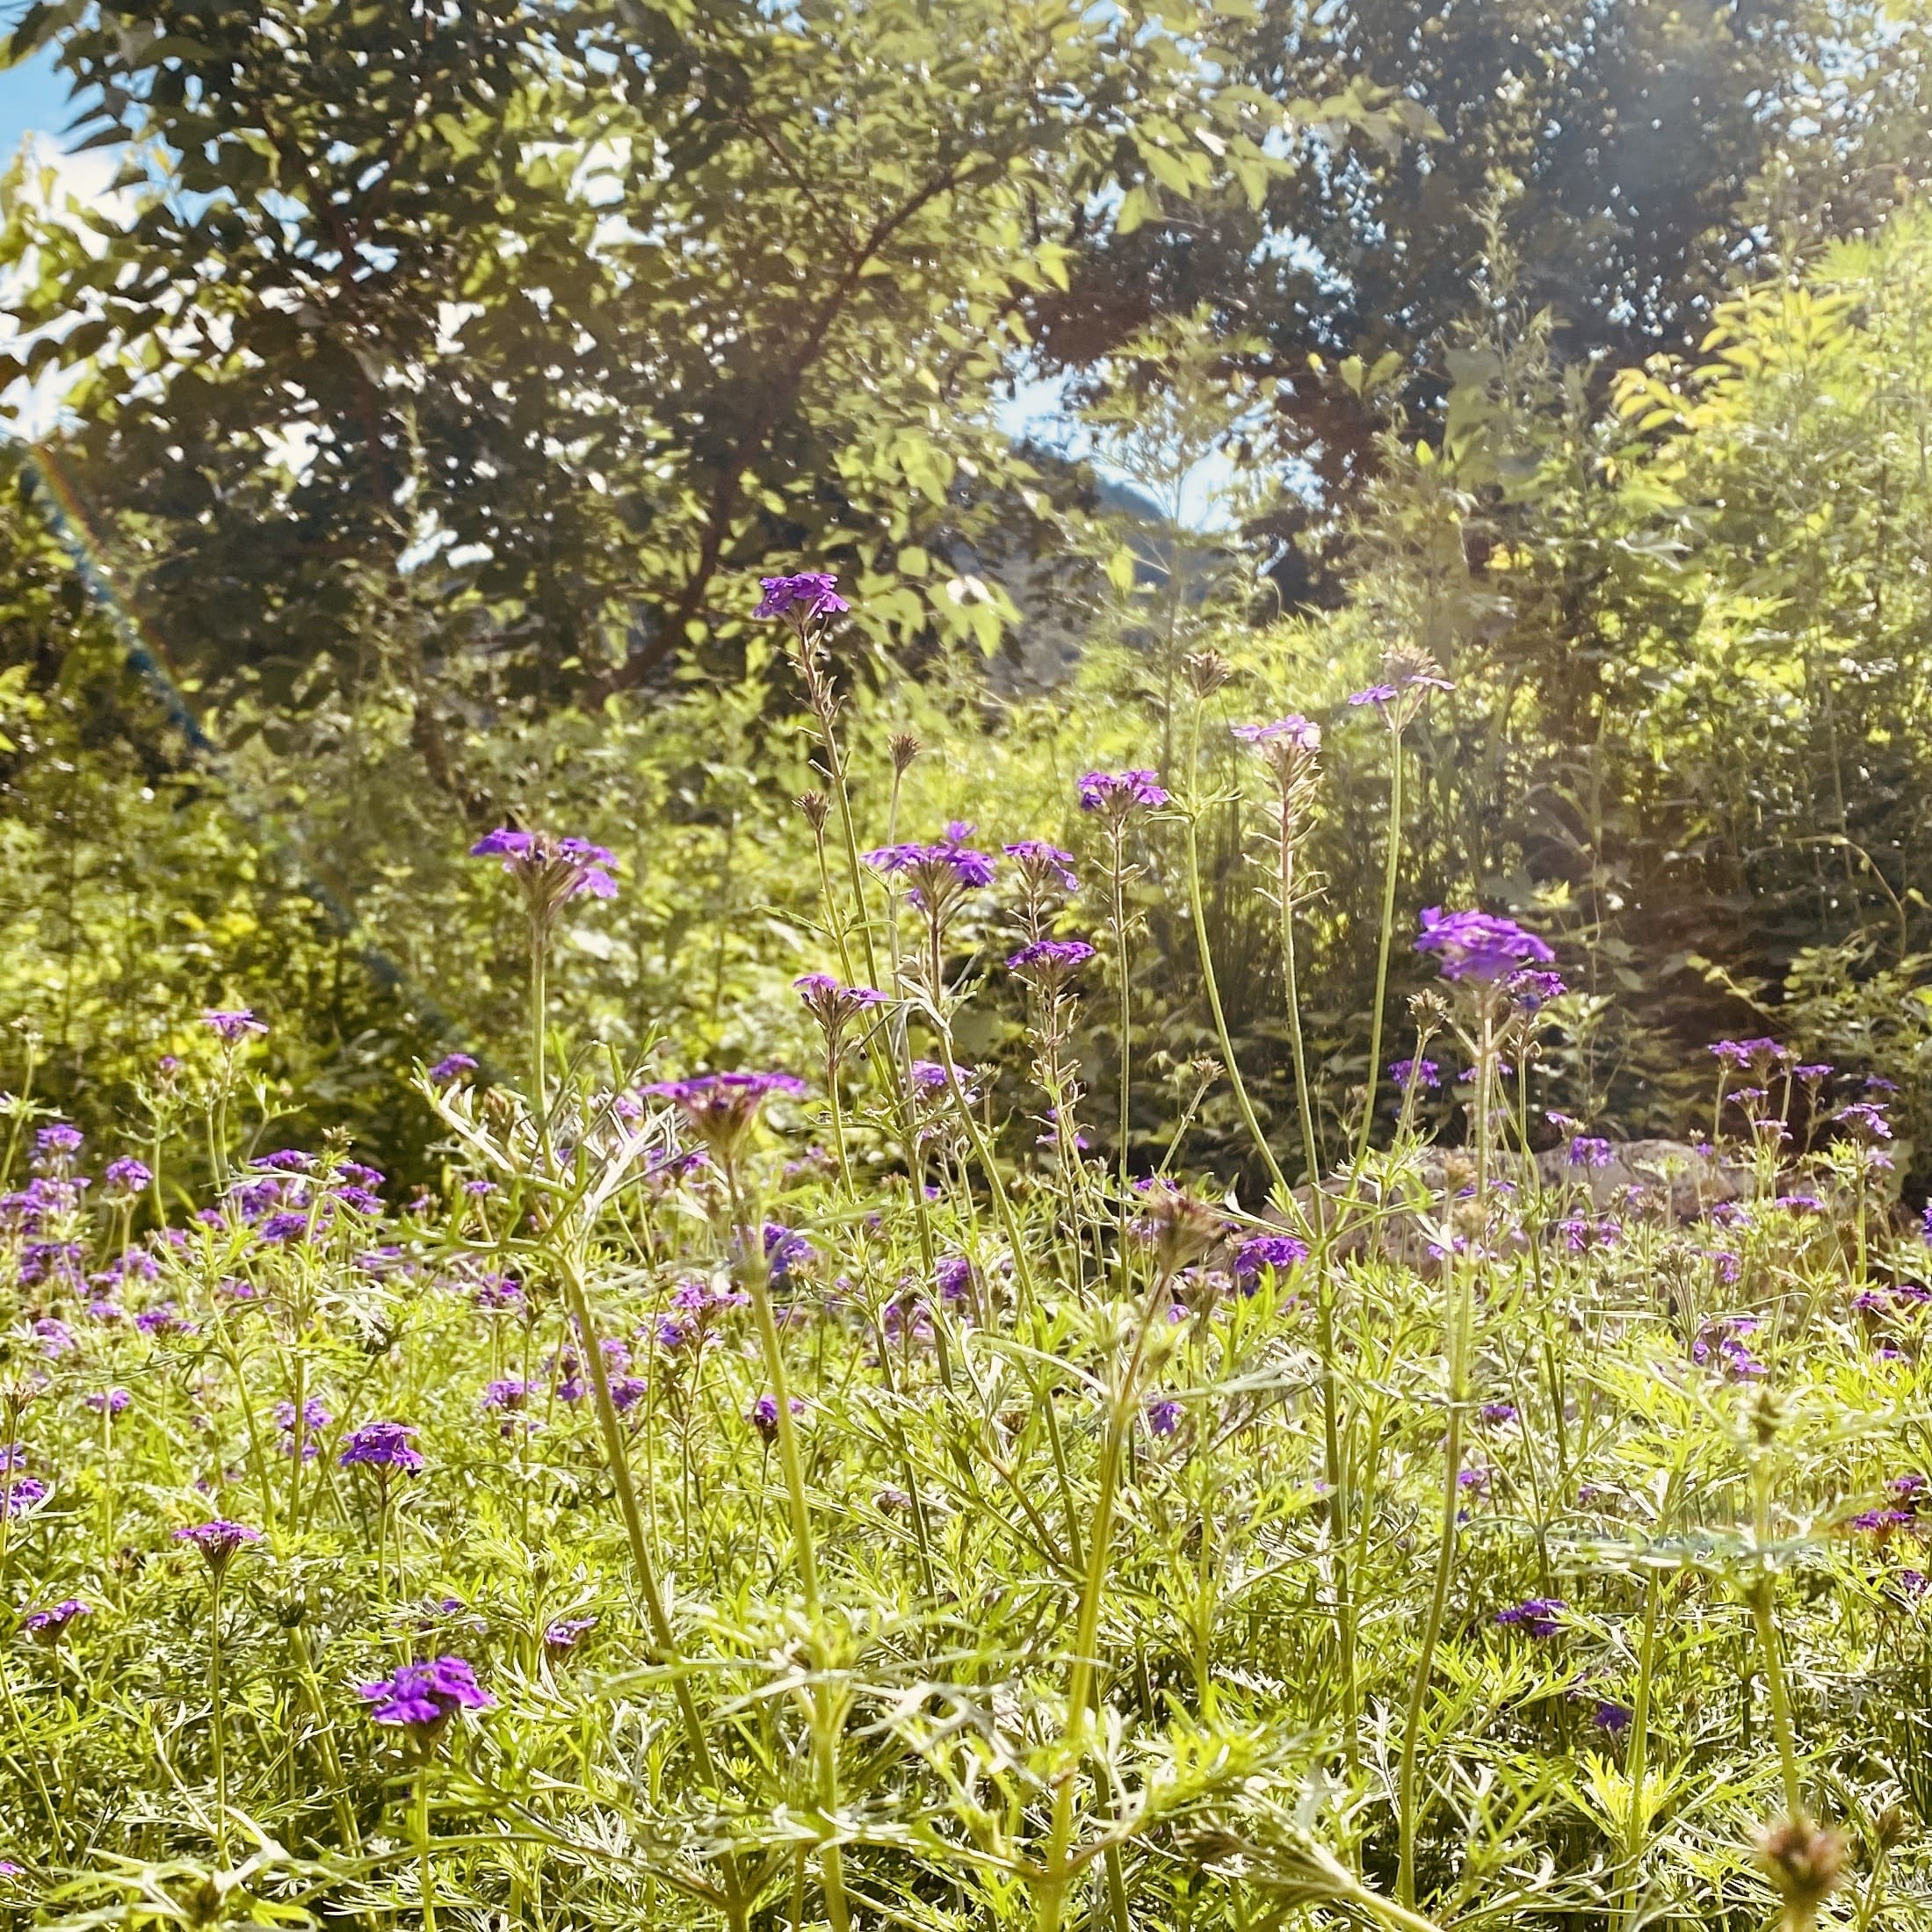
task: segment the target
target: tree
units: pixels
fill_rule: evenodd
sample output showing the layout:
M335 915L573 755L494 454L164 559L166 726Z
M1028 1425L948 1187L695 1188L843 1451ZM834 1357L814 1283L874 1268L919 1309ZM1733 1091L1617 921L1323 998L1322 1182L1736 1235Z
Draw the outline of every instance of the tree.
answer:
M749 604L744 576L805 561L844 569L881 640L934 632L992 643L1014 613L997 587L953 570L948 554L1038 481L995 425L993 402L1024 329L1024 304L1061 282L1072 235L1129 170L1205 192L1229 169L1257 196L1284 165L1275 104L1223 80L1211 11L1083 7L1075 0L828 0L784 11L731 0L373 4L206 0L34 6L12 37L13 57L55 43L90 142L136 142L117 185L134 207L54 208L18 183L6 255L30 270L16 307L23 330L42 332L16 369L64 380L71 426L48 457L93 515L118 575L187 673L232 711L276 726L373 688L411 691L429 771L469 812L481 808L442 728L452 713L604 697L662 676L685 655L732 649Z
M1549 310L1558 351L1570 361L1617 363L1692 342L1731 279L1773 249L1788 258L1818 238L1868 228L1925 172L1925 27L1881 0L1683 8L1673 0L1267 0L1246 43L1242 77L1295 116L1299 164L1271 180L1258 208L1232 192L1183 206L1147 203L1140 221L1086 235L1064 293L1038 298L1036 322L1046 365L1080 371L1159 315L1212 307L1226 331L1265 338L1260 366L1280 380L1277 454L1311 465L1334 507L1352 502L1375 464L1375 413L1342 365L1351 357L1400 377L1411 409L1436 409L1448 394L1445 351L1471 313L1487 220L1500 208L1531 303ZM1398 90L1394 102L1338 125L1323 104L1346 88L1380 81Z

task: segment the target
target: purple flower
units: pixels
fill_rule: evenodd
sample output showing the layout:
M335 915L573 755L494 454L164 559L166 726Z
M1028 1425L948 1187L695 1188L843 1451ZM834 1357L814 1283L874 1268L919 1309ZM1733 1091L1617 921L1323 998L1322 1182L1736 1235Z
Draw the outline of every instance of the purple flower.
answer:
M137 1193L148 1186L153 1178L151 1171L144 1163L134 1158L123 1156L110 1162L104 1171L104 1183L110 1189L131 1194Z
M1595 1704L1592 1720L1598 1727L1614 1735L1620 1734L1628 1729L1633 1720L1633 1713L1629 1707L1615 1700L1601 1699Z
M596 1626L598 1620L595 1616L555 1620L544 1630L543 1641L546 1650L554 1655L561 1655L574 1649L584 1636Z
M1541 1638L1556 1635L1561 1628L1561 1614L1568 1608L1564 1601L1556 1599L1530 1599L1514 1607L1497 1612L1495 1619L1499 1624L1523 1628L1528 1634Z
M711 1153L723 1163L731 1161L756 1120L761 1102L774 1094L793 1096L804 1094L804 1083L789 1074L728 1071L712 1073L681 1081L656 1083L643 1089L650 1096L669 1099L678 1106Z
M485 1409L514 1410L522 1408L527 1400L530 1386L526 1381L516 1378L502 1378L491 1381L487 1385L481 1405Z
M940 1256L936 1263L936 1283L942 1300L949 1305L961 1305L970 1300L973 1285L973 1272L970 1262L964 1256Z
M1518 1412L1516 1404L1507 1401L1494 1401L1482 1406L1480 1411L1480 1417L1485 1422L1494 1425L1501 1425L1512 1422L1517 1419Z
M25 1619L22 1627L28 1634L50 1646L58 1642L70 1623L79 1617L91 1614L91 1606L81 1600L69 1599L50 1607L30 1613Z
M1171 1436L1176 1432L1181 1417L1181 1406L1177 1400L1164 1398L1149 1401L1147 1407L1148 1426L1156 1436Z
M186 1325L180 1321L176 1304L169 1299L137 1314L134 1320L137 1331L151 1335L158 1335L185 1329Z
M1234 1254L1231 1270L1235 1282L1244 1293L1255 1293L1265 1272L1282 1276L1307 1259L1309 1252L1306 1243L1291 1234L1253 1236L1243 1241Z
M1082 811L1102 814L1118 821L1141 809L1154 809L1169 802L1169 793L1159 785L1154 771L1136 768L1116 773L1089 771L1077 779L1078 800Z
M775 1396L768 1392L756 1399L749 1413L748 1419L757 1432L768 1442L775 1438L778 1432L778 1405ZM791 1397L788 1405L791 1415L797 1415L804 1412L805 1405L800 1398Z
M258 1240L264 1244L279 1245L306 1241L310 1230L310 1211L304 1210L279 1212L269 1216L260 1224L257 1231ZM325 1210L317 1216L317 1226L326 1226L328 1216Z
M1442 976L1452 981L1469 980L1487 985L1509 977L1525 963L1550 964L1555 956L1544 941L1506 917L1470 910L1445 914L1438 908L1428 908L1422 913L1422 931L1415 943L1415 951L1436 954Z
M57 1121L39 1130L35 1136L35 1152L40 1157L67 1156L77 1152L83 1144L84 1137L79 1130L66 1122Z
M303 1426L306 1431L315 1432L326 1429L333 1421L333 1415L320 1400L309 1397L304 1402L302 1414ZM279 1429L285 1434L293 1434L296 1427L296 1413L293 1401L284 1400L276 1405L275 1414Z
M1784 1056L1784 1051L1776 1041L1764 1036L1741 1040L1724 1039L1711 1043L1706 1050L1715 1057L1741 1069L1755 1068L1762 1075Z
M358 1686L358 1695L374 1705L369 1715L377 1723L403 1726L428 1733L438 1733L459 1708L489 1709L496 1700L477 1684L472 1665L461 1658L445 1655L432 1661L402 1665L390 1679Z
M778 1222L764 1222L761 1236L771 1285L783 1293L795 1285L794 1274L817 1260L817 1254L808 1238Z
M1049 990L1058 990L1088 961L1096 956L1093 945L1080 940L1042 939L1031 942L1008 957L1008 967Z
M1567 1153L1568 1164L1573 1167L1599 1169L1610 1165L1614 1158L1614 1151L1610 1142L1604 1139L1579 1135L1571 1140Z
M411 1425L380 1421L362 1425L351 1434L337 1459L342 1466L364 1465L384 1470L419 1471L423 1465L423 1457L412 1446L416 1429Z
M1791 1070L1794 1077L1809 1084L1820 1083L1832 1075L1835 1070L1830 1063L1808 1063L1796 1066Z
M1073 855L1041 840L1024 840L1003 845L1003 853L1014 861L1030 890L1038 894L1056 886L1069 893L1078 888L1077 874L1073 871Z
M239 1548L245 1544L260 1540L262 1532L255 1528L219 1517L203 1523L173 1531L176 1540L191 1543L199 1550L218 1579Z
M800 624L813 617L848 612L850 605L836 593L836 576L831 573L807 572L759 579L763 596L753 614L757 619L787 618Z
M1533 1012L1565 995L1568 988L1560 975L1553 971L1526 968L1509 977L1504 989L1514 1004L1523 1011Z
M284 1148L257 1158L251 1164L256 1167L285 1173L298 1173L310 1171L315 1165L315 1157L303 1149Z
M885 995L874 988L862 987L844 988L829 973L813 973L800 976L792 982L806 1008L824 1031L829 1053L836 1053L845 1029L863 1012L883 1002Z
M1842 1109L1836 1118L1840 1124L1850 1126L1854 1131L1874 1141L1889 1141L1894 1138L1893 1129L1885 1117L1884 1103L1856 1103Z
M1912 1510L1894 1508L1885 1508L1863 1511L1850 1518L1850 1528L1885 1538L1898 1530L1914 1524L1916 1519Z
M84 1399L86 1406L96 1414L118 1415L125 1411L131 1402L131 1394L126 1388L116 1387L103 1391L90 1392Z
M546 930L568 899L582 894L605 900L615 897L618 888L611 874L616 862L610 850L579 838L500 827L482 836L470 849L470 857L499 857L525 895L532 918L539 927Z
M225 1044L235 1045L252 1034L265 1034L269 1029L255 1017L251 1009L205 1009L202 1017L205 1024Z
M19 1516L45 1501L49 1493L47 1485L38 1479L28 1476L11 1476L0 1480L0 1519Z
M1440 1086L1440 1070L1436 1061L1425 1058L1418 1059L1411 1057L1395 1060L1390 1063L1387 1070L1391 1082L1406 1089L1412 1082L1421 1088L1434 1089Z
M1321 726L1297 713L1270 723L1237 725L1232 727L1234 737L1245 743L1260 746L1285 745L1311 756L1320 752L1321 742Z
M439 1083L450 1082L477 1070L478 1062L473 1056L459 1052L445 1055L429 1069L431 1078Z
M928 843L907 843L875 849L864 854L866 864L886 875L904 878L915 901L931 918L941 919L963 893L992 885L996 872L994 858L966 843L975 829L970 823L957 821L948 825L944 838Z

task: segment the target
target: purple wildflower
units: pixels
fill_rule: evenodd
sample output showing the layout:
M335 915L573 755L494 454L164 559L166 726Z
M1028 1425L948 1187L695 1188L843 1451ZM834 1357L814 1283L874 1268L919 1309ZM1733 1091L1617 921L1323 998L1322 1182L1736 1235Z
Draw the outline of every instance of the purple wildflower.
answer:
M90 1392L84 1399L86 1407L96 1413L114 1415L124 1412L130 1405L132 1398L129 1391L119 1386L103 1391Z
M489 1709L496 1700L477 1684L472 1665L461 1658L445 1655L432 1661L402 1665L390 1679L358 1686L358 1695L374 1704L369 1715L377 1723L403 1726L432 1734L440 1731L460 1708Z
M771 1221L763 1224L762 1240L771 1285L781 1292L789 1292L795 1284L795 1274L818 1260L816 1252L808 1238L782 1224Z
M84 1138L81 1131L66 1122L55 1121L35 1132L35 1154L43 1159L67 1156L79 1151Z
M1436 953L1443 977L1451 980L1490 984L1507 978L1526 963L1549 965L1555 956L1545 942L1509 918L1471 910L1444 914L1440 908L1428 908L1422 913L1422 931L1415 943L1415 951Z
M58 1643L69 1624L80 1617L91 1614L91 1606L81 1600L69 1599L47 1608L30 1613L24 1620L22 1627L26 1633L49 1646Z
M864 854L866 864L886 875L903 878L910 887L914 900L931 918L941 919L963 893L991 886L996 874L994 858L966 843L975 829L969 822L957 821L949 824L942 839L926 843L909 842L872 850Z
M778 1432L779 1410L776 1396L768 1393L757 1397L748 1415L748 1419L760 1436L769 1442L776 1437ZM805 1404L799 1397L790 1397L789 1412L795 1416L804 1413Z
M965 1256L940 1256L936 1263L936 1282L942 1300L949 1305L962 1305L972 1298L973 1273L971 1263Z
M1610 1165L1614 1158L1614 1151L1609 1140L1578 1134L1571 1140L1567 1153L1568 1164L1573 1167L1600 1169Z
M1485 1422L1494 1425L1503 1425L1515 1422L1519 1415L1516 1405L1508 1401L1494 1401L1482 1406L1480 1411L1480 1417Z
M579 838L500 827L485 835L470 848L471 857L500 857L524 894L531 918L539 929L547 930L568 900L582 894L606 900L615 897L618 888L611 872L617 864L610 850Z
M439 1083L448 1083L477 1070L478 1061L469 1054L459 1052L445 1055L429 1069L430 1078Z
M1592 1720L1598 1727L1614 1735L1619 1735L1629 1728L1633 1721L1633 1713L1629 1706L1612 1699L1599 1699L1595 1705Z
M1284 1275L1309 1258L1307 1244L1292 1234L1252 1236L1242 1242L1234 1254L1231 1270L1234 1281L1245 1294L1255 1292L1264 1274Z
M29 1476L11 1476L0 1480L0 1519L9 1518L24 1514L45 1501L49 1493L48 1486L43 1480Z
M268 1031L267 1026L257 1019L251 1009L205 1009L202 1017L205 1024L225 1045L235 1045L251 1035L263 1035Z
M1894 1132L1885 1114L1884 1103L1856 1103L1842 1109L1836 1117L1838 1121L1873 1141L1889 1141L1894 1138Z
M1078 888L1078 877L1073 870L1073 855L1042 840L1024 840L1003 845L1004 854L1013 860L1030 890L1037 894L1057 888L1071 893Z
M217 1518L199 1524L174 1530L175 1540L191 1543L199 1550L218 1579L239 1548L245 1544L261 1540L261 1530L226 1519Z
M586 1634L596 1626L598 1620L595 1616L556 1620L544 1629L543 1641L546 1651L554 1655L561 1655L574 1649Z
M382 1470L399 1469L410 1473L421 1470L424 1460L412 1444L416 1429L411 1425L380 1421L365 1424L351 1432L337 1459L342 1466L365 1465Z
M1517 1605L1495 1613L1498 1624L1522 1628L1529 1634L1540 1638L1556 1635L1561 1628L1561 1614L1568 1608L1562 1599L1530 1599Z
M821 572L804 572L792 575L760 578L762 597L753 614L757 619L785 618L800 624L814 617L848 612L851 606L837 594L836 575Z
M1148 1426L1156 1436L1172 1436L1177 1429L1181 1417L1181 1406L1177 1400L1163 1398L1150 1401L1147 1407Z
M1095 957L1095 947L1082 940L1042 939L1027 944L1008 957L1008 967L1049 990L1060 990L1085 963Z
M829 973L813 973L800 976L792 982L806 1008L825 1033L829 1052L836 1054L845 1030L861 1013L883 1002L885 995L874 988L862 987L844 988Z
M677 1082L656 1083L644 1089L648 1094L675 1102L713 1155L724 1164L734 1156L755 1122L761 1102L774 1094L793 1096L804 1094L804 1083L793 1076L774 1072L727 1071L708 1074Z
M1082 775L1077 781L1078 800L1082 811L1101 814L1118 822L1138 810L1156 808L1169 802L1169 793L1159 785L1154 771L1137 768L1116 773L1090 771Z
M1440 1070L1437 1063L1431 1059L1409 1057L1392 1061L1386 1069L1393 1083L1406 1089L1413 1082L1420 1088L1434 1089L1440 1086Z
M104 1171L103 1178L107 1188L128 1194L136 1194L148 1186L153 1179L152 1171L140 1160L124 1156L109 1162Z
M507 1378L490 1381L486 1387L481 1405L485 1409L516 1410L524 1407L531 1386L525 1380Z

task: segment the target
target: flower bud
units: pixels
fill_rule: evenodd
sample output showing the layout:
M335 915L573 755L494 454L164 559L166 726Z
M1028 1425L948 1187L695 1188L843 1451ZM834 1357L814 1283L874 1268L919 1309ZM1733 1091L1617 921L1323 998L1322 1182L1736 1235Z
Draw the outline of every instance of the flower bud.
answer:
M1839 1883L1845 1865L1845 1845L1842 1834L1822 1828L1807 1817L1776 1820L1755 1833L1756 1859L1784 1900L1784 1925L1788 1932L1803 1932L1814 1924L1820 1907Z

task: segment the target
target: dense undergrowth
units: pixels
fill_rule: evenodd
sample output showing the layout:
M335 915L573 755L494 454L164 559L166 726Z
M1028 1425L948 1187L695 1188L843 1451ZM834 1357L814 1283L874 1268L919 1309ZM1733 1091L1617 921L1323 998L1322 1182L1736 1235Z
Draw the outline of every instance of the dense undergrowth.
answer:
M1205 1170L1179 1132L1132 1166L1084 1144L1119 1097L1068 1048L1083 1012L1134 995L1098 958L1130 946L1151 842L1174 850L1200 941L1201 728L1226 668L1197 657L1176 765L1076 773L1059 808L1087 829L1079 866L1038 822L955 828L850 811L828 580L778 584L817 752L815 973L799 985L791 1065L736 1071L561 1045L545 1026L564 919L590 925L626 879L602 848L539 831L492 832L474 864L520 916L530 1005L517 1082L457 1054L417 1076L445 1164L414 1198L333 1140L283 1148L252 1016L215 1010L140 1089L150 1129L108 1148L21 1100L10 1116L1 1577L7 1602L0 1820L9 1907L22 1922L1002 1927L1604 1926L1915 1922L1932 1907L1921 1845L1932 1791L1927 1648L1923 1243L1896 1219L1885 1094L1754 1038L1709 1055L1710 1145L1632 1153L1545 1110L1580 1006L1541 937L1505 918L1430 909L1416 948L1440 983L1389 1019L1371 1104L1304 1128L1339 1179L1294 1192L1226 1053L1197 1055L1183 1125L1211 1093L1245 1125L1259 1185ZM1301 1101L1313 1089L1295 1002L1302 835L1321 786L1320 733L1296 716L1248 732L1262 904ZM959 1041L989 1006L1025 1031L1029 1087L997 1094ZM1428 662L1399 656L1354 708L1400 733L1442 694ZM1418 1131L1426 1102L1465 1130L1445 1152ZM212 1176L192 1216L174 1210L176 1171ZM1212 943L1198 957L1209 1012L1219 1006Z

